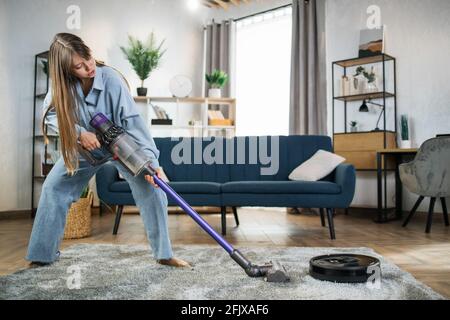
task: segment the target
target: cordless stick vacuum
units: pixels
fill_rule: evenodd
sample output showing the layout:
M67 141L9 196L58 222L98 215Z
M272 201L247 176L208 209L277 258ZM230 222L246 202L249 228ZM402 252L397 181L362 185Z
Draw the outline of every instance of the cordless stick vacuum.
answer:
M96 129L100 143L110 152L114 159L119 161L134 177L144 172L152 176L156 184L170 197L202 228L220 245L229 253L232 259L244 269L248 276L253 277L264 277L267 282L286 282L290 279L284 267L279 262L271 262L264 265L254 265L238 250L237 250L222 237L179 195L165 182L158 177L154 168L150 165L151 159L144 153L131 136L129 136L123 128L114 124L101 113L96 113L90 121L91 126ZM90 152L80 147L79 150L83 157L92 164L97 165L108 161L109 156L99 159L95 158Z

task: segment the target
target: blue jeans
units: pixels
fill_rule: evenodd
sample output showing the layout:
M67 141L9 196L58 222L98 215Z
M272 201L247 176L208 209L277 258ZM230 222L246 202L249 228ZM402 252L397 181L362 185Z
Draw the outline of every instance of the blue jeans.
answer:
M78 200L83 190L93 175L99 170L102 165L94 166L81 158L79 162L79 168L73 176L68 175L62 156L54 166L44 182L30 239L26 259L30 261L49 263L54 262L59 256L59 246L63 237L67 214L71 203ZM168 229L167 204L167 196L160 188L156 188L146 181L143 174L133 177L117 160L112 162L129 184L134 198L143 220L147 236L155 259L168 259L173 256Z

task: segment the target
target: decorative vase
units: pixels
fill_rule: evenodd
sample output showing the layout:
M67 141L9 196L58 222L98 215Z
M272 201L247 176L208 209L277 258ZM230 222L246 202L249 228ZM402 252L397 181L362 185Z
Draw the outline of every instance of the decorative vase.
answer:
M350 128L350 132L353 132L351 133L356 132L357 132L357 127L355 126L351 126Z
M367 79L363 76L358 79L358 93L361 94L362 94L366 93L367 83L368 83Z
M347 76L343 76L341 79L341 96L346 96L350 95L350 80Z
M378 90L376 83L376 79L375 81L369 82L367 82L366 87L366 92L372 93L373 92L377 92Z
M364 93L367 81L367 80L364 76L360 75L359 75L352 77L351 90L350 88L351 94L351 95L355 95Z
M208 97L213 98L221 98L221 89L219 88L210 88L208 92Z
M353 76L350 76L349 78L350 86L349 95L354 95L358 94L358 78Z
M147 88L142 87L138 87L140 88L137 88L137 92L138 96L146 96L147 94Z

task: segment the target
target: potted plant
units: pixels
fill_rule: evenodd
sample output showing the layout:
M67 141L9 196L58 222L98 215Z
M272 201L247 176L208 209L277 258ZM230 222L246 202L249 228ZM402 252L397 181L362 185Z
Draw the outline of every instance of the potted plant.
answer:
M408 120L408 116L406 115L401 115L401 142L400 147L403 148L411 148L411 143L409 135L409 129Z
M152 71L159 67L161 58L164 54L166 50L162 50L162 46L165 41L165 39L158 45L156 45L154 33L152 32L145 43L137 39L130 35L128 36L129 42L129 47L127 48L121 46L120 48L132 66L137 75L141 81L141 87L137 88L137 92L138 96L147 96L147 88L144 87L144 82L150 75Z
M205 74L206 80L210 86L210 88L208 92L208 96L212 98L220 98L221 96L221 88L225 85L228 80L228 76L224 71L220 70L215 70L210 74Z
M350 121L349 126L350 124L350 132L357 132L357 125L358 125L357 121Z

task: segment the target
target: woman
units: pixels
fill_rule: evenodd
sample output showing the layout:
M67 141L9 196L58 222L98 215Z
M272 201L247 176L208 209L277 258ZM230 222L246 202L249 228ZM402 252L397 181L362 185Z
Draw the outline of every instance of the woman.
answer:
M100 112L105 114L110 120L124 128L136 141L148 155L154 169L159 167L158 160L159 152L147 127L139 113L123 77L115 70L95 60L90 50L78 36L66 33L59 33L54 38L49 51L49 68L52 84L44 102L46 124L55 131L59 132L62 157L57 161L44 182L31 236L26 259L30 261L32 266L44 265L54 262L59 256L59 245L63 236L67 212L72 202L77 200L91 178L101 166L92 166L80 156L77 150L77 144L92 152L101 152L101 146L89 122L93 114ZM139 208L153 253L158 263L178 267L190 266L184 261L173 257L167 223L167 198L164 192L158 188L151 176L142 174L135 177L114 160L113 163L129 184L136 204Z

